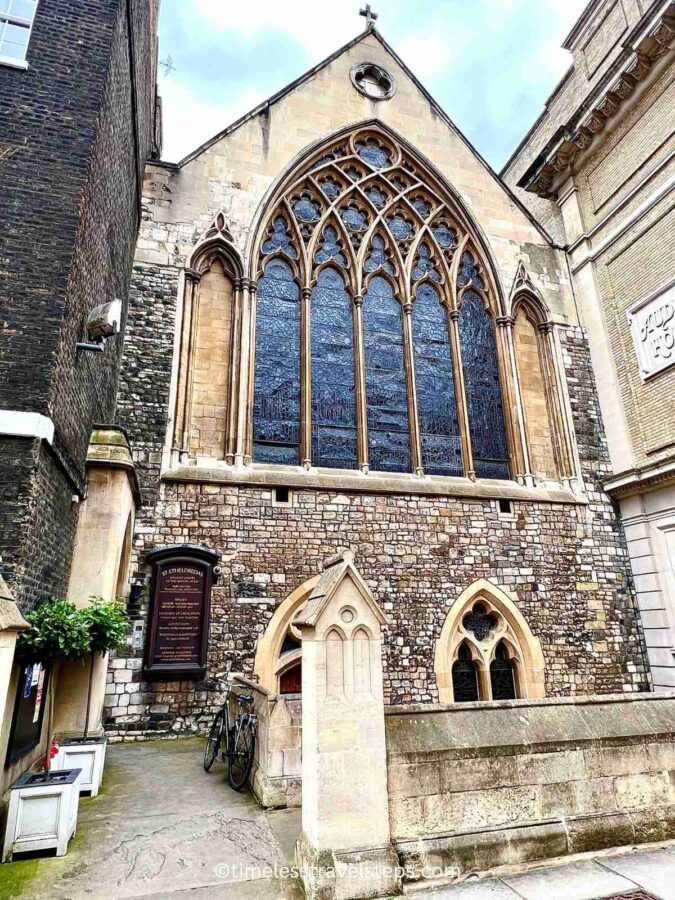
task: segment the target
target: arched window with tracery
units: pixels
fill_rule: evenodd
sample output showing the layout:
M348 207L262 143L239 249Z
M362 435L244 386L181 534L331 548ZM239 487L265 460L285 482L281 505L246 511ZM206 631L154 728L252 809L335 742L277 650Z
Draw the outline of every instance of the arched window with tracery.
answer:
M466 590L453 606L448 614L436 646L435 669L441 702L466 702L480 700L507 700L544 696L544 663L540 642L533 634L512 598L505 592L486 581L479 581Z
M258 289L252 338L254 352L252 401L247 452L254 462L453 476L465 475L501 479L510 477L510 457L502 385L510 365L494 332L501 303L486 251L466 211L438 176L390 135L374 126L358 129L327 144L282 180L260 224L252 252Z

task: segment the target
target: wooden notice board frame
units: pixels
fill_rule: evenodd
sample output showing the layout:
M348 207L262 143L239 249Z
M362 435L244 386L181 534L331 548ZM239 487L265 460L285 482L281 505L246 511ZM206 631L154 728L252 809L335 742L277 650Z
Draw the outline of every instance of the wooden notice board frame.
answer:
M151 680L191 679L200 680L206 672L210 617L211 592L214 579L214 568L220 559L218 552L196 545L176 545L152 550L145 559L151 567L151 585L148 627L144 658L144 677Z

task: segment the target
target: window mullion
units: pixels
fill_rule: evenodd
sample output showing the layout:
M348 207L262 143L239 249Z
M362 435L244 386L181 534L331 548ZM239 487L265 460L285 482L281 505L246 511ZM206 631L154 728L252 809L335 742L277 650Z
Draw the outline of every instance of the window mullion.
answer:
M475 473L473 461L473 453L470 433L468 411L462 362L459 334L459 309L453 309L448 311L448 323L452 353L452 360L454 375L457 412L459 422L464 473L467 478L475 479Z
M312 400L311 365L311 288L305 286L302 290L301 317L301 402L300 406L301 416L300 452L302 466L307 469L312 465Z
M357 427L357 442L358 464L362 471L367 472L369 464L368 447L367 413L365 367L364 337L363 318L363 296L355 296L353 302L354 342L355 380Z
M408 411L412 470L419 475L424 474L422 459L417 394L415 376L411 315L412 311L412 302L408 301L403 306L404 359L406 372Z

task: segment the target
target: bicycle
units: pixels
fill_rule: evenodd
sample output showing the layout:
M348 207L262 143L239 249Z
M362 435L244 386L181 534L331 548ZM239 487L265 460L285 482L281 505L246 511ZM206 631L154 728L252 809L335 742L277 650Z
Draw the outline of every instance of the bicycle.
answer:
M223 761L228 760L228 782L231 788L238 792L242 790L250 774L253 764L258 720L257 715L250 711L253 703L253 696L236 693L233 689L234 685L229 685L223 705L216 715L210 729L204 754L203 764L205 771L209 772L220 750ZM233 694L236 699L238 711L232 723L230 714L230 701Z

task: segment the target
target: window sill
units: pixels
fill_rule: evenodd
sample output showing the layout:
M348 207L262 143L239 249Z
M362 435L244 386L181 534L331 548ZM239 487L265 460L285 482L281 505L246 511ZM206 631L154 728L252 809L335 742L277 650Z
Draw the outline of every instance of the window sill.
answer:
M510 480L479 479L475 482L463 477L419 476L409 473L361 472L354 470L318 469L305 470L295 466L255 464L241 468L228 465L219 461L200 461L198 465L182 466L165 470L161 480L169 482L193 482L268 487L281 485L293 488L381 494L403 494L491 499L507 499L520 501L585 505L588 501L584 496L580 496L565 488L527 487Z
M0 66L4 66L21 70L27 70L29 67L27 60L18 60L7 57L0 56Z

